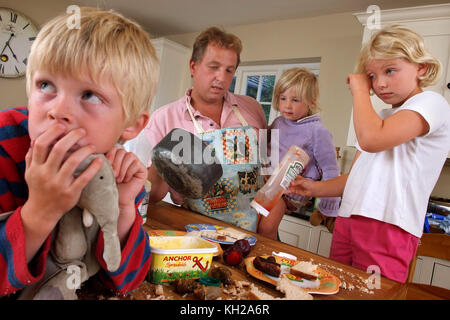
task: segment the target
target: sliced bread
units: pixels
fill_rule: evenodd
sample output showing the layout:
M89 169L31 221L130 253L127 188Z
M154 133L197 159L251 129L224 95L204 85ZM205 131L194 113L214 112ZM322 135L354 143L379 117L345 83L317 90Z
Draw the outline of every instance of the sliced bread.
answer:
M247 234L245 233L230 227L224 227L226 228L216 230L217 234L230 237L237 240L243 239L247 237Z
M251 284L251 287L249 291L248 292L248 298L251 300L273 300L278 299L280 298L276 298L271 295L264 292L260 290L253 284Z
M303 289L293 283L289 279L284 276L282 276L276 288L278 290L285 294L285 295L284 299L289 300L313 300L313 296L307 292Z
M318 276L318 274L314 272L317 268L317 265L314 264L308 261L302 261L292 267L291 268L289 273L295 276L298 276L304 279L309 280L317 280Z

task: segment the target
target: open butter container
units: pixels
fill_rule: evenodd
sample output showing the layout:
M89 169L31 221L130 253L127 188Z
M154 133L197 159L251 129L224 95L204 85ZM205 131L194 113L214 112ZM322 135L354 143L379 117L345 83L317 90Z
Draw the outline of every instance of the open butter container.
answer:
M213 243L198 237L180 236L158 236L156 237L149 237L152 257L151 259L150 274L151 282L158 283L171 282L178 278L186 278L197 279L208 275L211 265L213 256L218 250L217 246Z

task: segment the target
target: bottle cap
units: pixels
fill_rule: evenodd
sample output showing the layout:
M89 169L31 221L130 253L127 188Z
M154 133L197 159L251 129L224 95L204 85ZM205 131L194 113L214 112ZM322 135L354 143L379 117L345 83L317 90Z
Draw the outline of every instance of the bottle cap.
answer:
M263 207L258 203L254 200L252 200L250 204L257 212L267 217L269 213L269 211Z

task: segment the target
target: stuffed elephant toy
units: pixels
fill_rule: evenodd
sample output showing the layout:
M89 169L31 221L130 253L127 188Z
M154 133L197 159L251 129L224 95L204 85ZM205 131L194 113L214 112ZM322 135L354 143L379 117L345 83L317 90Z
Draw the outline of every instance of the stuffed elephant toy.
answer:
M96 157L103 157L103 163L102 167L86 186L83 190L77 205L62 217L54 231L54 240L50 251L52 259L47 259L47 267L45 279L34 291L23 298L51 300L56 299L72 300L77 299L76 290L80 284L84 282L99 271L100 267L95 256L95 248L99 230L102 230L104 242L103 258L107 266L108 271L113 272L119 268L121 260L121 249L117 231L117 223L119 215L118 198L118 192L114 174L111 165L104 155L97 154L89 156L76 170L73 176L78 177ZM70 270L77 270L77 274L72 274ZM71 286L72 280L79 283Z

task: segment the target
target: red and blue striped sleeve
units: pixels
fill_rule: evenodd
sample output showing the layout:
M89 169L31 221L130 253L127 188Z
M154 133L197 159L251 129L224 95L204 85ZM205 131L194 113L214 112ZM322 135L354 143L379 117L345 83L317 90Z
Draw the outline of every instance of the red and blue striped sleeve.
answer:
M98 238L96 253L97 258L101 266L100 277L105 285L112 290L120 294L125 294L137 288L145 278L150 267L150 260L151 260L148 234L143 227L143 220L139 212L138 208L145 196L145 189L143 188L135 201L136 213L135 221L130 230L126 244L122 249L121 264L116 272L111 272L107 271L106 264L103 259L103 247L104 249L103 235L101 229Z
M0 114L0 296L9 295L40 280L44 274L46 257L50 248L50 236L46 241L31 263L27 264L25 248L25 235L20 213L22 206L26 200L28 192L24 178L25 166L24 160L30 144L28 133L28 113L25 107L3 110Z
M13 293L37 282L43 277L45 270L47 256L50 249L50 245L51 237L49 236L40 250L30 264L27 265L25 249L25 236L20 214L21 207L14 211L12 215L6 220L0 222L0 296L5 296Z

